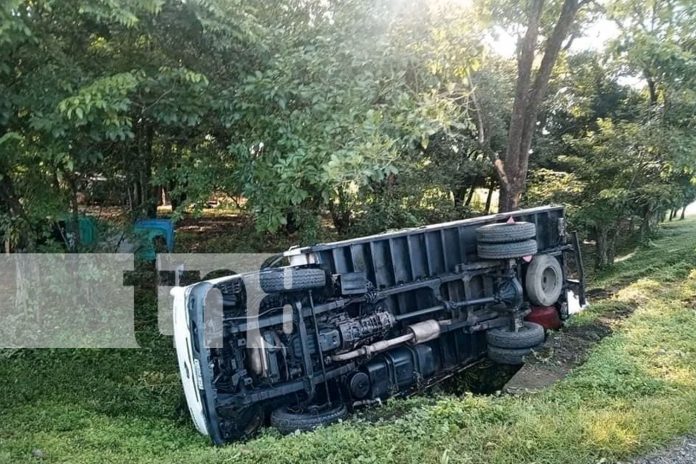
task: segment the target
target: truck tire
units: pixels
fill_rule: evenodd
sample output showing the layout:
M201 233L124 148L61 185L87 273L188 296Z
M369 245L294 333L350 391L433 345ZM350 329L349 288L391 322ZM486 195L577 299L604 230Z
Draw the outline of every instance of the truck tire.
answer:
M478 242L491 243L498 243L515 242L530 239L536 237L536 228L535 224L528 222L517 222L513 223L498 223L485 225L476 229L477 238Z
M495 243L478 243L477 248L478 256L483 259L494 259L492 260L519 258L536 254L537 250L537 242L531 239L517 242Z
M273 293L297 291L321 288L326 285L326 274L322 269L312 268L295 268L287 267L285 268L270 268L261 271L259 275L260 285L262 290L267 293Z
M222 440L218 444L214 437L213 439L218 445L230 440L238 440L250 438L257 432L264 423L265 417L264 410L257 405L253 405L234 412L222 411L219 417L219 429Z
M515 349L509 348L503 348L492 346L488 346L488 358L493 361L499 364L510 365L517 365L524 364L524 358L532 352L532 348Z
M348 413L345 405L341 404L330 409L314 411L309 411L297 413L291 411L286 407L282 407L275 410L271 413L271 425L283 434L289 434L297 430L304 431L310 431L320 426L329 425L345 418Z
M494 346L500 348L507 348L518 349L535 347L543 343L545 338L545 333L544 329L541 325L531 322L525 321L517 332L513 332L507 327L491 329L486 332L486 339L489 346Z
M541 306L552 306L557 302L561 295L563 284L563 275L561 266L559 262L555 257L549 255L541 254L534 257L527 269L525 280L525 288L529 299L534 305Z

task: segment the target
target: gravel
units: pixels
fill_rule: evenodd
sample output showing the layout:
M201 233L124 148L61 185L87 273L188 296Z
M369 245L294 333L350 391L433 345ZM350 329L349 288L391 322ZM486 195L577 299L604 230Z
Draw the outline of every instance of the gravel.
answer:
M674 444L669 447L645 457L632 461L633 464L689 464L696 463L696 437L687 437L679 440Z

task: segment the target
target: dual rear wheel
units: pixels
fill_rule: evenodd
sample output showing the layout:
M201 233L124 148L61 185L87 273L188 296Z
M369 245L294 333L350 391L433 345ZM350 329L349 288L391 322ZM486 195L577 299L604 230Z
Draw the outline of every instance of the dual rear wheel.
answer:
M499 260L525 258L531 258L531 263L527 266L524 281L525 293L528 300L534 305L549 307L555 304L560 298L563 286L563 275L560 263L555 257L547 254L537 254L538 249L535 224L527 222L512 222L485 225L477 229L477 252L479 257L483 259ZM543 345L545 338L545 327L533 322L526 321L514 331L510 326L488 330L486 334L488 349L488 358L500 364L516 365L523 364L526 357Z
M493 361L500 364L515 365L523 364L526 357L535 349L539 348L543 345L545 338L545 333L544 329L541 325L531 322L525 321L517 331L513 331L510 327L504 327L488 330L486 333L486 339L488 347L488 357Z

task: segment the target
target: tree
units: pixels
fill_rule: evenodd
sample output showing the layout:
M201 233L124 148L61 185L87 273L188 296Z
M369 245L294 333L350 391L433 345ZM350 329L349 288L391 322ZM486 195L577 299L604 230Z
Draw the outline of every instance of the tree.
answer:
M538 69L534 70L534 66L544 11L544 0L530 0L527 14L526 32L518 43L517 58L517 77L513 107L508 132L507 146L503 158L493 160L501 186L500 211L510 211L518 208L525 189L532 139L536 129L539 108L545 96L553 68L568 36L578 11L586 1L572 0L563 0L560 12L542 49L542 57Z
M683 208L692 200L691 187L696 175L693 128L696 120L693 116L696 106L693 90L696 85L696 60L694 56L694 29L696 25L696 13L691 2L679 0L651 0L644 2L633 0L614 0L607 5L607 16L615 22L621 31L621 36L615 40L610 49L613 58L622 74L644 79L647 92L647 103L645 111L645 119L648 126L658 128L665 142L660 145L660 156L664 169L660 176L668 178L673 188L671 205L662 205L665 210ZM650 230L650 220L643 219L642 229Z
M186 2L154 0L142 2L123 0L111 2L3 2L0 12L4 26L0 27L0 88L4 97L0 103L0 175L3 199L7 204L7 230L17 243L31 245L30 235L41 235L43 226L70 210L77 223L78 197L94 177L107 177L126 196L133 216L153 215L156 204L157 181L171 186L171 180L184 181L191 196L204 190L206 199L215 188L217 177L201 177L196 167L213 165L212 159L228 145L218 113L224 110L216 97L231 85L259 52L252 38L259 32L249 6L230 2ZM205 158L208 163L189 163L186 176L175 175L186 160Z
M611 239L637 224L645 240L652 234L656 219L669 209L674 213L693 197L696 112L694 42L694 11L686 0L614 0L605 3L607 16L621 24L622 33L607 61L596 54L573 54L568 48L590 8L582 8L588 0L529 0L523 12L513 0L478 1L479 17L463 4L445 1L285 0L272 9L260 0L127 0L58 2L35 0L4 0L0 6L0 229L17 244L29 245L44 233L47 223L70 212L75 223L82 209L80 202L96 179L105 179L130 218L154 214L163 188L173 202L174 217L201 210L211 195L222 192L236 198L260 232L302 232L304 241L315 240L324 218L329 218L339 234L368 232L465 216L490 209L493 191L500 183L502 211L543 200L568 202L571 216L611 254ZM520 35L516 60L492 54L486 38L501 26ZM646 78L645 92L619 85L621 74ZM473 201L481 187L489 190L487 201ZM528 172L532 185L525 194Z
M257 220L257 229L271 232L283 227L291 231L299 224L308 232L317 227L320 214L327 209L338 232L347 232L359 200L364 205L391 188L400 166L410 165L411 156L422 156L432 136L454 124L461 110L454 99L463 89L449 85L451 76L441 66L464 66L460 51L459 60L447 61L442 54L456 49L436 46L441 35L433 30L436 18L428 16L427 4L418 2L405 10L392 5L352 1L325 5L321 14L313 6L312 14L301 15L297 11L274 43L283 44L263 66L246 76L231 99L230 125L240 136L230 146L230 151L241 164L236 176ZM370 199L361 194L373 192Z

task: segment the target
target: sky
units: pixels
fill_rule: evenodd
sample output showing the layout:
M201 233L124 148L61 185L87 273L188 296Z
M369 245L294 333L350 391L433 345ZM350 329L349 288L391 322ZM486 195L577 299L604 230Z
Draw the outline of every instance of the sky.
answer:
M600 19L589 26L585 28L584 35L575 39L571 46L571 52L577 52L591 50L600 50L604 48L607 42L619 36L619 31L616 25L611 21L604 19ZM489 43L494 51L499 54L506 57L511 57L515 56L516 37L499 28L496 32L497 38L491 39Z
M617 38L620 34L619 28L613 21L603 18L598 18L591 23L583 27L583 35L575 38L570 48L570 53L576 53L584 51L602 51L611 40ZM494 32L486 41L493 51L502 56L510 58L515 56L517 37L498 26ZM435 5L441 7L449 5L455 5L466 8L472 8L476 0L428 0ZM637 89L641 88L646 84L640 76L619 76L617 82L622 85L630 86Z
M602 51L609 41L618 37L620 32L616 24L610 20L604 19L598 19L595 22L584 28L584 34L574 39L570 49L571 53L576 53L584 51ZM488 43L494 52L505 57L515 57L516 37L499 27L496 31L496 37L489 38ZM617 81L621 85L625 85L636 88L642 88L645 84L642 77L634 76L620 76Z

